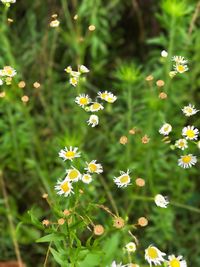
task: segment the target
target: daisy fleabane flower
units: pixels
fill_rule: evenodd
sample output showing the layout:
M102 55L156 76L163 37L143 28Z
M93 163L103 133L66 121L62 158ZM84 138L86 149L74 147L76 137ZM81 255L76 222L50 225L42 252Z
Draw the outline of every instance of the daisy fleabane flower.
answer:
M4 80L0 79L0 86L3 85L3 81Z
M93 112L98 112L99 110L103 110L104 109L103 105L97 102L94 102L89 108L90 111Z
M189 70L189 67L188 69L187 65L180 64L176 64L175 66L174 64L174 70L177 72L182 74L183 73Z
M158 207L165 208L167 208L167 206L169 203L168 198L163 196L164 195L158 194L157 194L154 199L155 203Z
M114 177L114 183L119 187L127 187L130 183L131 179L129 174L130 172L128 169L127 172L121 171L120 172L120 176L116 177Z
M195 110L195 106L191 104L187 105L189 106L184 106L184 108L182 110L184 114L184 115L188 117L193 115L197 113L198 112L200 111L196 109Z
M184 57L180 56L175 56L172 58L172 62L173 61L175 62L174 69L175 72L182 73L186 72L188 70L187 61Z
M10 66L5 66L4 68L0 70L0 76L2 76L5 77L3 76L11 77L11 78L15 76L17 73L15 69Z
M146 249L145 250L145 259L147 260L151 267L153 262L154 265L162 265L160 264L166 260L162 257L166 255L166 254L160 251L159 249L152 245L151 245Z
M199 132L199 130L193 126L187 126L183 128L182 131L182 136L183 136L188 140L197 140Z
M180 56L174 56L172 57L172 61L173 61L177 64L187 64L188 62L184 57Z
M76 77L71 77L69 81L72 86L76 87L78 83L78 78Z
M89 71L89 70L86 66L82 65L80 66L79 67L79 71L82 73L88 73Z
M159 133L165 136L168 135L169 135L169 134L172 130L172 126L170 124L166 123L164 124L162 124L164 125L160 128Z
M64 149L60 150L59 154L59 158L60 156L64 161L67 160L71 160L71 161L75 158L80 157L81 153L76 151L79 149L76 147L74 147L70 146L69 150L66 146Z
M55 190L56 190L58 195L64 195L65 197L69 196L69 195L74 193L73 190L73 188L70 181L66 179L62 180L64 181L59 181L58 179L56 186L55 185Z
M189 168L196 164L197 163L197 159L196 156L191 155L193 154L187 154L189 155L184 155L179 158L181 159L178 159L178 165L184 168Z
M83 183L84 183L88 184L92 182L92 176L88 173L84 173L86 174L83 174L81 179Z
M103 172L103 168L101 164L100 163L96 163L96 160L93 160L89 163L86 162L87 166L87 167L84 169L90 173L95 173L99 174Z
M75 104L76 102L79 106L83 107L91 103L91 97L90 99L89 95L83 94L81 94L75 98Z
M103 100L105 100L109 93L108 91L104 91L104 92L99 91L98 93L98 97Z
M7 5L14 3L16 3L16 0L2 0L0 1L4 4L9 4Z
M136 250L136 244L134 242L130 242L125 246L128 252L135 252Z
M117 96L113 95L115 94L110 93L105 97L105 101L109 103L113 103L117 100Z
M161 56L165 58L168 56L168 52L164 50L162 51L161 52Z
M97 115L91 115L89 118L88 122L87 120L88 125L91 125L91 127L94 127L98 125L99 123L99 119Z
M188 148L188 144L187 140L183 139L179 139L175 142L175 146L180 149L183 150L187 148Z
M76 182L81 179L81 173L76 168L72 167L71 169L67 169L66 171L67 175L65 179L70 181L71 182Z
M168 267L187 267L187 264L185 260L183 260L183 256L181 256L175 257L174 255L170 255L169 257L168 255L168 262L167 260Z

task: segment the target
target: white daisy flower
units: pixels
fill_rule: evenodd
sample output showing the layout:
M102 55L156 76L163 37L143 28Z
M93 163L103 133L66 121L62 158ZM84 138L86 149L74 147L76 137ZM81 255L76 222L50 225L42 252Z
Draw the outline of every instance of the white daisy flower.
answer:
M168 255L168 262L167 260L168 267L187 267L187 264L185 260L183 260L183 256L181 256L175 257L174 255L170 255L169 257Z
M164 50L161 52L161 56L165 58L168 56L168 52Z
M88 73L89 71L89 70L86 66L82 65L79 67L80 72L83 73Z
M67 175L65 179L70 181L71 182L76 182L81 179L81 173L76 168L72 167L71 169L66 170Z
M72 67L70 66L66 66L68 67L63 70L67 73L71 73L72 71Z
M110 93L107 93L109 94L105 97L105 101L107 101L109 103L114 103L117 99L117 98L114 94Z
M96 160L93 160L89 163L86 162L87 166L87 167L84 169L90 173L95 173L99 174L103 172L103 168L101 164L97 163L96 164Z
M91 127L94 127L98 125L99 123L99 119L97 115L91 115L89 118L88 122L87 120L88 125L91 125Z
M78 78L76 77L71 77L69 81L71 85L74 85L72 86L76 87L78 83Z
M174 70L179 73L183 73L189 70L188 66L183 64L178 64L174 65Z
M58 195L63 195L67 197L68 195L69 197L69 195L74 193L73 190L73 188L70 182L70 181L65 179L64 181L57 181L57 185L55 186L55 190L56 190Z
M119 187L127 187L130 183L131 179L129 175L130 171L128 169L127 171L128 172L120 171L120 176L118 177L114 177L114 183Z
M79 157L80 157L81 153L76 151L79 149L76 147L72 148L74 147L70 146L69 150L66 146L64 149L60 150L59 154L59 158L60 156L64 161L67 160L71 160L71 162L74 158Z
M187 64L188 61L183 57L181 56L174 56L172 57L172 61L173 61L177 64Z
M116 261L113 261L111 265L111 267L125 267L125 265L122 265L122 263L117 264Z
M182 110L185 116L189 116L188 117L193 115L197 113L198 112L200 111L196 109L195 110L195 106L190 104L188 106L184 106L184 108Z
M92 181L92 176L88 173L84 174L83 174L81 179L82 179L83 182L87 184L91 183Z
M5 66L3 69L3 72L1 73L5 74L3 76L13 77L17 74L16 70L9 66Z
M98 92L98 96L100 99L105 100L106 98L109 94L109 92L107 91L103 91L105 92Z
M136 244L134 242L130 242L125 246L128 252L135 252L136 250Z
M4 80L0 79L0 86L3 85L3 81Z
M59 26L60 22L59 20L55 19L56 20L52 20L49 25L51 26L49 27L55 28Z
M71 76L72 76L76 78L80 78L79 77L81 73L78 71L72 71L70 72Z
M104 109L103 105L97 102L94 102L89 108L90 111L93 112L98 112L99 110L103 110Z
M7 4L16 3L16 0L1 0L2 3Z
M178 165L184 168L189 168L193 166L191 165L195 165L197 163L197 159L196 156L191 155L193 154L190 154L182 156L181 157L179 160L178 158Z
M184 127L182 130L182 135L188 140L197 140L199 132L199 130L193 126L186 126L188 127Z
M160 251L159 249L152 245L151 245L146 249L145 250L145 259L147 260L151 267L153 262L154 265L162 265L160 264L166 260L162 257L166 255L166 254Z
M165 136L170 134L169 133L172 131L172 126L170 124L166 123L160 128L159 133L163 135Z
M169 203L168 199L162 195L161 194L157 194L154 199L155 203L158 207L167 208L167 206Z
M183 139L179 139L175 142L175 146L180 149L183 150L187 148L188 148L188 144L187 140Z
M87 95L85 94L81 94L75 98L75 102L82 107L83 107L91 103L91 98Z

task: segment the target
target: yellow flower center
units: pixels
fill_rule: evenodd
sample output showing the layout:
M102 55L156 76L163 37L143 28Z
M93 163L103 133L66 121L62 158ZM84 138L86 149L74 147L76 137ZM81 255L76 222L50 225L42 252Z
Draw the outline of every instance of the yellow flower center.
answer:
M11 69L7 69L6 71L7 75L12 75L13 71Z
M158 258L158 253L156 249L152 247L148 248L148 253L147 251L149 258L154 259Z
M184 147L185 145L184 141L180 141L179 144L180 147Z
M186 110L186 112L191 113L192 113L193 109L189 107L187 107Z
M79 174L80 173L76 170L71 170L68 174L68 175L71 181L72 180L73 180L77 178Z
M113 98L112 97L108 97L110 98L107 98L107 102L110 102L108 103L113 102Z
M79 102L80 100L80 104L85 105L89 104L88 103L88 99L84 97L82 98L80 98Z
M167 132L169 130L169 126L165 126L164 128L164 132Z
M73 151L67 151L65 154L66 157L69 158L73 158L75 156L75 152Z
M68 181L65 182L60 185L60 186L62 190L66 193L66 192L70 191L70 189Z
M90 163L89 166L90 171L93 172L97 171L97 167L96 164Z
M180 266L180 261L176 259L174 259L169 262L170 267L180 267L181 265Z
M102 99L105 99L106 98L108 94L106 93L102 93L101 96Z
M90 176L89 175L85 175L84 178L85 180L89 180L90 178Z
M188 130L187 129L186 134L189 138L194 138L195 136L195 134L193 130Z
M190 163L192 158L190 157L192 156L187 155L182 157L182 161L187 164Z
M179 72L184 72L185 70L185 69L184 65L179 65L178 64L177 69Z
M92 106L93 109L96 110L100 108L100 104L98 103L94 103Z
M129 180L129 176L128 175L124 175L120 178L120 182L123 183L127 183Z

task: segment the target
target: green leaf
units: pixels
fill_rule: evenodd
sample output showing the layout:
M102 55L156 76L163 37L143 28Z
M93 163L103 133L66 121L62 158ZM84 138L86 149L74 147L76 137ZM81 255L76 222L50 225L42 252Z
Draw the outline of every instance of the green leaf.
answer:
M62 234L58 233L54 234L56 233L51 233L53 234L49 234L36 240L37 243L50 242L56 241L60 241L65 240L66 237Z

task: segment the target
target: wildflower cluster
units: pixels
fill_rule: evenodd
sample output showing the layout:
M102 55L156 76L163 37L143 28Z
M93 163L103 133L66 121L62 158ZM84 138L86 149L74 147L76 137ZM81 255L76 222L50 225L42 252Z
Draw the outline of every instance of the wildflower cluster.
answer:
M6 85L10 85L12 81L12 78L17 74L16 70L9 66L6 66L2 69L0 69L0 86L4 84L5 83Z
M50 24L49 23L50 27L55 28L59 26L60 25L60 21L57 19L58 15L56 14L54 14L50 17L52 18Z
M89 70L86 66L82 65L80 65L79 67L78 65L78 69L77 71L73 71L71 66L68 66L68 67L64 69L66 73L68 73L70 75L70 79L69 81L71 85L75 87L77 86L80 79L81 75L89 72Z
M66 175L64 179L62 180L58 180L54 190L56 190L58 195L63 195L66 197L70 196L69 195L74 193L73 188L73 183L75 183L79 181L81 181L86 184L88 184L92 182L92 175L96 173L97 174L99 174L103 172L103 168L101 164L97 163L96 159L91 161L90 163L86 162L85 173L81 173L78 169L73 166L70 166L70 168L66 170ZM67 160L72 161L76 158L81 157L81 153L79 152L77 147L74 147L70 146L69 149L66 147L59 152L59 157L60 157L65 161Z

